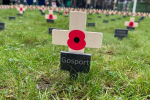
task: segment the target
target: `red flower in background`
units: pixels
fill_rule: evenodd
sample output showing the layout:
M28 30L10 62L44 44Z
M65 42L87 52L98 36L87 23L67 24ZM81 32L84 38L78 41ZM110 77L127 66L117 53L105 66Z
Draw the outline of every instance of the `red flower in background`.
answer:
M133 22L129 22L129 27L133 27L134 25L134 23Z
M83 49L86 45L86 43L84 39L85 39L85 35L84 32L83 32L79 30L74 30L69 33L69 38L67 42L68 46L72 49L75 50L79 50Z
M67 14L67 11L65 11L65 14Z
M53 15L51 13L49 16L50 21L51 20L53 19Z
M20 8L20 12L21 11L24 9Z
M44 10L44 7L42 7L42 10Z

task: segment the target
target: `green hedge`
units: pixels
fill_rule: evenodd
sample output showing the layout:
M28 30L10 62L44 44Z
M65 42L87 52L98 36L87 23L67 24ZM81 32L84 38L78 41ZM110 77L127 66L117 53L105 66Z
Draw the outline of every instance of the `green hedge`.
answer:
M146 3L144 2L137 2L136 11L137 12L145 12ZM129 2L127 6L129 8L128 11L132 11L133 7L133 2ZM118 5L117 10L121 11L123 8L122 4L117 3L119 4ZM150 12L150 3L147 9L147 12Z

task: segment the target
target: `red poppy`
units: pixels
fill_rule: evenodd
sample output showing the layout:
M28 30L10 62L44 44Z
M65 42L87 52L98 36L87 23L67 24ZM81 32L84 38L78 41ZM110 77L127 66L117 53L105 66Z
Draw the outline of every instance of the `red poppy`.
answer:
M44 10L44 7L41 9Z
M20 12L21 11L24 9L20 8Z
M133 22L129 22L129 27L133 27L134 25L134 23Z
M49 16L50 21L51 20L53 19L53 15L51 13Z
M86 43L84 39L85 39L85 35L84 32L83 32L79 30L72 30L69 34L69 38L67 42L68 45L71 49L76 50L82 50L86 45Z
M67 11L65 11L65 14L67 14Z

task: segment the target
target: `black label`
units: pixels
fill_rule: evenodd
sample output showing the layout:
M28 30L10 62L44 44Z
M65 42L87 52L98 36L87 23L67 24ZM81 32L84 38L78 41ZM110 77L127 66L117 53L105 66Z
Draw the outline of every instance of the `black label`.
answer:
M54 23L54 20L47 19L47 23Z
M101 16L98 16L98 18L101 18Z
M60 62L60 68L61 70L65 70L70 72L74 71L72 72L79 72L88 73L90 69L90 66L91 54L76 53L67 52L61 51L61 56L60 54L61 58L60 56L61 59L60 60L61 64Z
M17 19L15 18L17 17L10 16L9 15L9 20Z
M59 15L63 15L63 13L59 13Z
M41 12L41 15L45 15L45 13L43 12Z
M136 30L134 29L136 28L132 27L127 26L127 29L130 30Z
M111 21L117 21L115 19L111 19Z
M18 16L22 16L22 14L18 14Z
M69 17L66 15L64 15L64 17Z
M118 18L118 20L121 20L121 18Z
M92 18L87 18L88 20L92 20Z
M115 29L114 37L123 38L123 37L127 37L128 33L128 29Z
M110 21L104 20L103 19L103 23L108 23Z
M138 20L141 21L146 17L142 17Z
M140 21L136 21L134 22L140 23Z
M88 27L89 26L95 27L95 23L88 23Z
M5 30L5 23L0 23L0 30Z
M89 15L92 15L92 13L89 13Z
M56 28L49 27L49 34L51 34L53 29L61 30L62 29Z
M106 17L110 16L108 15L110 14L106 14Z
M113 13L110 15L115 15Z
M123 18L126 18L126 16L123 16Z

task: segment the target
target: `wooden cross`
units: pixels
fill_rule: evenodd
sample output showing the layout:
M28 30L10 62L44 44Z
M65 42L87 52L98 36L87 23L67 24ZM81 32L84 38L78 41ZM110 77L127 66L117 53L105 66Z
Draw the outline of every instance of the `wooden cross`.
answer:
M92 13L95 14L95 9L94 10L93 8Z
M99 14L99 10L97 8L96 13Z
M48 19L53 20L57 19L57 15L53 15L53 10L49 10L49 15L45 15L45 19Z
M32 4L30 7L31 11L33 8Z
M45 7L44 6L40 6L42 7L40 8L43 13L45 11Z
M109 14L109 11L107 9L106 14Z
M143 13L141 13L140 16L143 17Z
M68 16L68 13L67 9L65 9L64 14L64 16Z
M125 26L134 27L138 27L138 23L133 21L135 21L135 18L133 17L131 17L129 22L127 21L125 21Z
M150 14L146 13L146 17L150 16L148 15Z
M102 9L101 13L103 14L104 12Z
M139 13L137 12L136 16L139 16Z
M61 8L60 7L58 8L59 12L61 12Z
M52 32L52 44L59 45L68 45L69 47L69 52L84 53L84 47L93 48L101 48L102 43L102 39L103 35L102 33L94 32L87 32L85 31L86 27L86 12L82 12L72 11L70 13L69 30L57 30L53 29ZM74 43L71 45L69 44Z
M23 14L23 11L25 11L25 9L22 4L18 7L17 6L17 10L20 11L20 14Z

